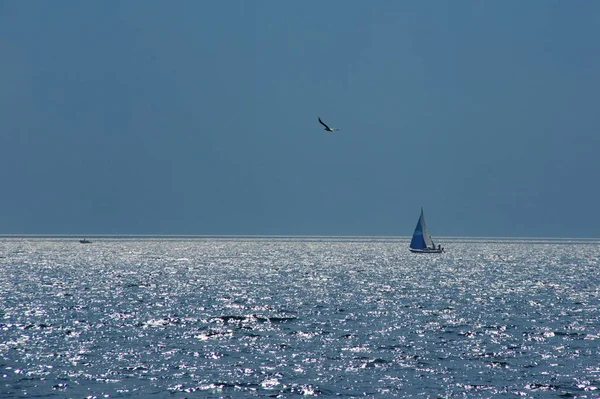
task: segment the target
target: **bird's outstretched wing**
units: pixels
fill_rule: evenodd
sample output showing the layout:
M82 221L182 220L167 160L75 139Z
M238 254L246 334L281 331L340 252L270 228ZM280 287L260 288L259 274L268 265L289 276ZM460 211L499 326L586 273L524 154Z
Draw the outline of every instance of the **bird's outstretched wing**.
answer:
M323 127L324 125L326 129L330 130L329 126L324 123L320 118L319 116L318 119L319 123L323 125Z

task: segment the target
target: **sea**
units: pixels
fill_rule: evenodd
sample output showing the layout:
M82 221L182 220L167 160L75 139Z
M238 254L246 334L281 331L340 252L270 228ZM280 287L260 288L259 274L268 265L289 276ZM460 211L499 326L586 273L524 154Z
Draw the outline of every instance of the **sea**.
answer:
M360 398L600 398L600 240L564 239L499 239L443 238L438 240L447 251L440 255L410 254L408 237L89 237L91 244L79 244L80 237L10 237L0 238L0 398L285 398L302 396Z

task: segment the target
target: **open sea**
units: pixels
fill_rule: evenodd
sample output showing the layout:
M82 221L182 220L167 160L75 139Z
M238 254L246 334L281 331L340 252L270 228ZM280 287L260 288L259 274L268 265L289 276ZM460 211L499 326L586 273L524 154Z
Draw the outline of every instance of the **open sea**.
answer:
M79 244L79 238L0 237L0 398L284 398L302 396L334 397L471 398L600 398L600 240L438 239L448 252L442 255L419 255L408 252L409 238L296 238L292 237L90 238L92 244Z

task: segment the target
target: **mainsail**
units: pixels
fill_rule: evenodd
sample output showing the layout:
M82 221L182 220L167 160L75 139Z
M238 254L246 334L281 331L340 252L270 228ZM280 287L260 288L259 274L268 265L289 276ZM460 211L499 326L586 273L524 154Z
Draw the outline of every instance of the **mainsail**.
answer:
M410 244L410 248L415 249L435 248L433 241L428 231L424 216L423 210L421 207L421 213Z

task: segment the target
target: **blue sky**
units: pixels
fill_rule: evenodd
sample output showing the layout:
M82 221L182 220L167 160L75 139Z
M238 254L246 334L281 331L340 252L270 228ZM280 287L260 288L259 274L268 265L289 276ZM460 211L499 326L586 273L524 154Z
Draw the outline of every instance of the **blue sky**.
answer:
M369 235L410 235L423 205L432 234L467 236L543 236L600 237L599 183L600 3L592 1L316 1L294 2L266 1L164 1L88 2L0 1L0 234L232 234ZM323 131L316 116L342 130L334 134Z

